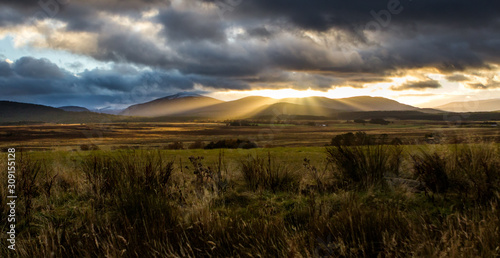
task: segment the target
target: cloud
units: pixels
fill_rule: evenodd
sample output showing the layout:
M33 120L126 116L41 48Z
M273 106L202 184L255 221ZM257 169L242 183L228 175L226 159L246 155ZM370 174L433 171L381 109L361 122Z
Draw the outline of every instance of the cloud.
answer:
M8 77L12 75L13 74L12 69L9 63L5 61L0 61L0 77Z
M448 77L447 75L446 80L453 82L460 82L467 81L471 80L467 77L461 74L454 74L449 76Z
M416 81L418 82L413 81L407 82L399 86L397 86L391 87L391 89L396 91L409 90L419 90L432 89L436 89L441 87L441 85L438 81L434 80L428 80L424 81Z
M48 60L44 58L38 59L30 57L22 57L14 62L12 66L12 70L17 74L22 77L33 78L47 78L58 79L64 77L64 72L59 67Z
M489 81L489 82L485 84L481 83L467 83L468 88L479 90L485 90L497 88L500 88L500 82L496 81Z
M185 74L175 70L153 70L149 69L141 70L129 65L114 65L110 68L86 70L77 74L73 74L44 58L22 57L11 65L6 62L0 62L0 90L4 99L33 102L47 105L53 102L40 103L41 100L50 100L56 103L71 104L70 99L82 103L94 103L93 96L100 96L108 101L112 100L116 104L132 104L142 101L146 101L180 91L194 91L196 84L209 89L227 89L248 90L249 86L245 83L215 77Z
M210 14L187 11L178 11L171 9L167 9L159 14L157 18L164 28L164 33L168 41L194 41L207 40L213 42L220 43L226 41L226 36L224 32L224 25L216 14Z
M95 69L82 72L75 76L45 60L24 60L9 66L0 62L0 76L12 80L39 80L42 85L48 80L90 90L95 94L123 94L138 90L158 93L178 89L191 89L196 85L217 89L286 88L326 90L337 87L349 86L360 88L375 82L387 82L396 72L414 69L429 68L446 75L448 80L465 82L467 71L474 69L488 69L500 63L500 23L497 12L500 2L483 3L447 0L421 1L394 0L354 1L245 0L221 16L215 0L164 1L160 0L74 0L59 6L60 11L50 19L32 22L33 12L43 10L33 1L2 1L0 5L0 35L13 35L15 40L33 47L62 50L90 57L116 65L111 69ZM413 90L435 89L441 87L437 81L429 80L396 85L392 90ZM493 88L497 84L481 81L482 87L471 82L471 88ZM388 2L401 7L399 12L388 12ZM369 29L367 24L379 23L379 29ZM162 83L153 83L151 78L161 78ZM67 68L79 69L75 63Z

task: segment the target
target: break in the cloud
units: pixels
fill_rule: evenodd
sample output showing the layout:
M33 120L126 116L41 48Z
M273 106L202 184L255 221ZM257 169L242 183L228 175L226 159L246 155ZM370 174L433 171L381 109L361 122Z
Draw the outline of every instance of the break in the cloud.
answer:
M363 88L379 84L390 84L389 89L402 94L406 91L418 90L424 93L441 89L442 82L423 75L403 81L394 80L411 76L413 71L420 69L433 69L448 81L460 86L456 90L489 90L498 88L498 66L500 62L500 20L498 13L500 1L471 2L447 0L426 1L394 0L356 1L252 0L184 0L176 1L154 0L70 0L31 1L2 1L0 7L0 37L10 35L16 47L52 49L87 56L104 63L111 63L113 68L108 69L96 68L73 74L54 64L56 60L24 57L11 64L0 62L1 88L17 88L4 91L5 98L33 98L34 95L44 93L47 98L58 96L83 96L87 93L105 96L110 100L125 103L133 100L122 96L138 91L151 92L148 97L160 97L170 92L195 89L216 90L280 89L287 88L300 90L311 89L325 92L340 87ZM68 69L79 69L85 65L75 62L66 64ZM161 78L152 83L151 76Z

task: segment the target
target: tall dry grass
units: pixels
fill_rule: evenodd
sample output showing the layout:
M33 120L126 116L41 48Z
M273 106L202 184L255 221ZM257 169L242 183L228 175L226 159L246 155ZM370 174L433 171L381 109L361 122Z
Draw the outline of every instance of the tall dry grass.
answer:
M8 251L5 240L0 243L0 256L5 257L255 257L405 257L496 257L500 256L499 162L498 149L496 145L481 144L444 147L431 150L423 149L409 156L391 146L380 145L326 148L325 156L334 166L329 170L319 170L307 159L305 170L298 170L271 153L266 156L251 156L237 161L232 172L226 164L228 158L220 153L215 164L208 165L205 159L194 157L187 166L181 162L177 165L162 151L94 151L72 160L54 160L45 163L38 155L30 154L22 159L24 196L31 198L29 205L24 199L20 204L20 217L29 206L30 222L19 223L16 252ZM401 163L408 163L415 180L419 179L433 194L433 198L400 185L382 187L386 175L397 176L396 168L402 169ZM316 187L300 193L299 186L310 179L302 173L310 173ZM448 184L445 188L431 185L442 179L434 173L446 174ZM333 187L339 174L345 183ZM0 226L4 233L8 225L2 220ZM234 186L220 190L219 184ZM0 211L5 219L7 210L3 207Z

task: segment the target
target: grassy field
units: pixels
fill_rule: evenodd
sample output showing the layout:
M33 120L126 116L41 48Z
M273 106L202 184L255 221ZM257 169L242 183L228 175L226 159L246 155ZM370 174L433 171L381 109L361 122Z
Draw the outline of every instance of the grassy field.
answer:
M438 136L444 140L467 137L488 139L488 141L500 141L500 128L479 122L451 126L445 122L421 121L394 121L389 125L365 124L359 124L345 121L302 121L295 124L259 124L259 126L228 126L224 123L116 123L94 124L72 124L68 125L52 124L5 126L0 126L0 148L21 147L26 149L43 150L79 150L81 145L87 145L94 144L103 149L109 150L117 148L166 148L174 142L183 142L185 149L194 142L201 141L207 144L212 141L227 139L246 139L257 143L258 147L302 147L323 146L331 141L332 137L342 133L362 131L372 135L378 135L387 134L391 139L397 137L403 139L409 144L427 143L426 135Z
M93 125L47 125L1 129L2 133L10 133L10 139L3 138L2 147L27 147L16 151L16 189L18 197L16 211L16 251L9 250L5 236L0 245L0 257L296 257L374 257L379 256L402 257L499 257L500 248L500 145L494 142L497 130L479 127L447 128L443 125L399 124L384 126L341 125L315 126L299 125L285 126L268 142L269 148L241 149L164 149L173 141L186 138L184 146L197 140L209 141L255 135L263 128L274 130L274 126L233 127L217 124L180 124L146 125L114 124L97 144L98 150L81 151L81 144L92 144L78 133ZM334 136L357 129L364 130L373 142L355 140L348 145L326 146ZM7 194L7 157L0 161L2 171L0 189L2 218L8 217ZM399 145L379 144L380 135L386 133L389 139L399 137L412 144ZM449 143L452 134L465 134L461 143ZM40 133L17 143L16 137L36 131ZM2 219L0 226L3 233L8 231L9 223ZM52 148L48 151L28 151L47 146ZM47 143L57 140L60 145L56 147Z

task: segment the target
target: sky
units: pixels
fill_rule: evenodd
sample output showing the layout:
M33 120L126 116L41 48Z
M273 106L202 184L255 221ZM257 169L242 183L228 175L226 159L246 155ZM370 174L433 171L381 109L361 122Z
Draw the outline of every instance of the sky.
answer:
M119 108L181 92L194 92L224 100L231 100L252 95L266 96L276 98L318 96L337 98L357 96L381 96L419 107L433 107L451 102L500 98L500 1L426 0L327 0L95 0L0 0L0 99L56 106L75 105L91 108Z

